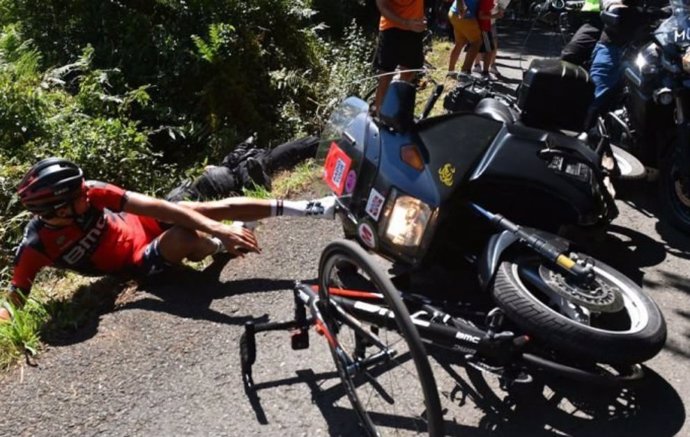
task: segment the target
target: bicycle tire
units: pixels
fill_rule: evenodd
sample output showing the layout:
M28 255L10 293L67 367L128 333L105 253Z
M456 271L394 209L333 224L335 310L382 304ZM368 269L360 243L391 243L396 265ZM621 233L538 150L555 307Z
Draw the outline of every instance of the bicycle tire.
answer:
M387 400L388 393L381 394L382 385L377 381L371 381L372 377L367 367L357 367L366 360L364 356L351 358L344 350L341 342L346 335L343 330L348 327L333 304L331 297L331 275L334 268L350 272L342 266L349 264L347 268L354 267L366 274L376 290L369 290L382 294L386 306L394 315L395 329L409 349L409 357L414 364L414 370L423 395L424 412L416 416L391 416L402 419L399 423L411 427L419 433L427 433L431 436L443 436L443 421L440 401L434 376L430 366L422 340L399 294L388 276L375 264L372 256L354 242L345 240L338 240L329 244L322 253L319 268L319 296L322 316L328 332L329 348L348 398L358 416L360 424L366 433L371 436L394 434L401 432L398 428L385 428L375 419L385 416L381 421L386 425L391 425L390 412L368 411L371 404L379 397ZM399 369L403 354L391 356L379 363L388 372ZM372 386L365 403L361 400L357 390L366 390L365 384L360 384L356 378L365 374ZM415 407L420 406L418 400L401 399L401 401L387 402L389 410L412 402ZM376 348L373 344L362 346L355 334L355 352L359 347ZM412 368L406 358L407 373L411 373ZM357 374L347 371L347 367L356 369ZM410 385L409 380L405 380L406 388ZM394 385L401 380L395 379ZM383 319L381 325L387 325ZM399 341L393 344L399 345Z

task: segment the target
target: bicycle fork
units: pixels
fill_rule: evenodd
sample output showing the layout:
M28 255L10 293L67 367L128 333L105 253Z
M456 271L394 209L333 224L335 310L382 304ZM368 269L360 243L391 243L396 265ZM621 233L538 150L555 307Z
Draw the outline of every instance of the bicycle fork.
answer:
M294 292L295 315L293 320L282 322L255 323L250 321L245 323L245 330L240 339L240 355L243 380L246 388L251 388L254 384L252 373L252 367L256 360L256 333L260 332L282 330L292 330L291 345L293 350L305 349L309 347L309 327L314 326L316 331L325 338L339 355L346 355L331 332L321 313L322 307L318 292L307 285L296 281ZM356 373L362 369L392 358L396 355L396 351L386 347L376 334L365 329L359 321L341 307L341 299L331 297L332 303L326 311L336 311L339 321L351 327L361 339L360 347L362 356L367 345L375 346L382 351L360 360L355 360L348 358L343 360L347 365L346 371L351 374ZM379 309L378 314L383 315L389 313L391 324L395 323L392 312L382 307L373 305ZM308 307L310 315L306 316Z
M316 310L315 304L318 300L318 295L310 290L296 285L294 292L294 301L295 307L294 320L282 322L275 322L255 323L251 321L245 323L245 330L240 339L240 356L243 381L246 387L251 388L254 384L252 373L252 367L256 360L256 333L260 332L282 330L292 330L291 343L292 350L308 349L309 345L309 338L308 331L310 327L316 323L314 316L307 317L306 309L308 305Z

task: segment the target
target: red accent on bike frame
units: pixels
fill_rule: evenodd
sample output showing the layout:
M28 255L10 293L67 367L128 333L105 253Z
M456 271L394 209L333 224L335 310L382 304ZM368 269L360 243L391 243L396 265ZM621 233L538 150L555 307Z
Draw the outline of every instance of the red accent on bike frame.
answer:
M356 298L370 299L374 299L378 300L383 298L382 294L370 292L358 290L353 290L331 287L329 289L329 294L345 297ZM319 287L315 285L311 285L312 290L318 293Z
M337 344L335 340L331 335L329 330L328 329L321 320L316 319L315 322L315 329L318 334L323 335L332 347L334 348L338 345Z

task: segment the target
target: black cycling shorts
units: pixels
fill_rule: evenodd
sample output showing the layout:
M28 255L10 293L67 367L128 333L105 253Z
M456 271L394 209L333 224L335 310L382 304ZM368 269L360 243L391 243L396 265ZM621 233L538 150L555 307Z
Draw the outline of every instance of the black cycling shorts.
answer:
M398 66L408 69L417 69L422 68L424 63L423 40L424 33L393 28L379 32L376 54L374 62L375 69L380 72L390 72L395 71Z
M163 257L160 251L160 239L156 238L145 247L144 253L139 263L134 269L134 273L146 276L156 274L161 272L172 265L172 264Z

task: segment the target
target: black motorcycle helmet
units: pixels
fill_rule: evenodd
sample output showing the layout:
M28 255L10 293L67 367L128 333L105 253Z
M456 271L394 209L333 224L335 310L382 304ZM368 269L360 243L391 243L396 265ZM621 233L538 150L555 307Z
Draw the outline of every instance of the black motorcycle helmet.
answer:
M41 160L32 167L23 178L17 188L18 195L25 208L33 213L49 218L54 216L56 210L67 205L81 194L85 188L85 182L83 172L79 166L72 162L61 158L52 157Z

